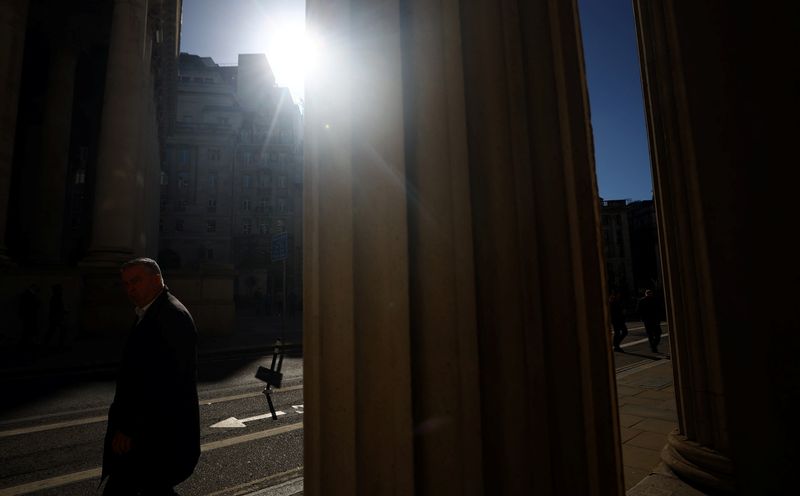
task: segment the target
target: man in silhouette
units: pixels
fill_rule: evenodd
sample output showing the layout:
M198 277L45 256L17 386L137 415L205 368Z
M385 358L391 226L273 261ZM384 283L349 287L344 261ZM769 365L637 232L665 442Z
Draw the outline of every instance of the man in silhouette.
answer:
M158 265L153 259L139 258L127 262L121 269L122 282L129 298L136 307L137 320L128 338L118 376L115 396L109 412L103 463L103 478L109 476L104 495L126 495L155 496L176 494L173 487L191 475L199 457L199 413L196 383L196 331L190 312L167 290Z
M661 329L660 327L661 313L658 302L652 290L647 289L643 298L638 301L637 308L637 312L645 327L651 349L653 353L658 353L658 348L661 338Z
M614 291L610 296L609 301L609 311L614 334L613 343L614 351L619 352L625 352L621 347L622 340L629 334L626 326L624 310L621 296L618 291Z

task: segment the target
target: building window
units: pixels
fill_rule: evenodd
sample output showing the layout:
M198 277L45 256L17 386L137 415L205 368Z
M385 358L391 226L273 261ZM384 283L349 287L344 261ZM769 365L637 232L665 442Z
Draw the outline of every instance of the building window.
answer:
M167 198L165 197L161 197L160 200L160 210L163 211L166 209L167 205Z
M242 201L242 207L241 205L242 210L249 211L250 209L250 201L249 199L245 199L243 200Z
M180 232L182 232L184 229L184 221L180 219L178 220L176 220L175 229L175 231Z
M250 188L252 179L250 175L246 174L242 176L242 184L244 188Z
M228 125L229 123L229 118L227 117L218 117L217 120L219 124L224 125Z
M282 174L278 177L278 187L281 188L286 188L287 186L287 179L286 175Z
M218 178L218 174L215 172L213 172L208 175L209 187L212 189L216 189L217 185Z
M216 212L216 206L217 202L216 199L209 199L207 208L208 212Z
M220 160L220 149L216 148L212 148L208 150L208 154L209 160L217 161Z
M188 165L189 163L190 156L189 151L187 148L182 148L178 150L178 164L181 165Z
M257 207L257 211L262 212L266 211L268 206L268 201L266 200L259 200Z
M212 248L207 248L206 251L206 257L208 260L212 260L214 257L214 252Z
M163 232L164 230L164 225L163 218L160 218L159 221L159 232Z
M184 189L188 188L189 184L189 174L185 172L179 172L178 175L178 188L180 189Z
M84 169L80 169L75 172L75 184L84 184L85 182L85 177L86 173Z
M268 224L265 222L263 222L259 224L259 234L267 234L268 232Z
M258 183L259 187L264 188L268 187L270 184L270 180L271 178L269 174L263 172L259 174L258 179Z
M211 233L216 232L216 220L210 219L208 220L207 221L207 232Z
M285 214L286 212L286 200L280 197L277 201L277 205L278 213L281 214Z
M248 218L243 221L242 230L243 234L247 235L251 234L251 222Z
M161 186L165 186L168 185L169 181L168 180L168 176L162 169L160 176L160 184Z

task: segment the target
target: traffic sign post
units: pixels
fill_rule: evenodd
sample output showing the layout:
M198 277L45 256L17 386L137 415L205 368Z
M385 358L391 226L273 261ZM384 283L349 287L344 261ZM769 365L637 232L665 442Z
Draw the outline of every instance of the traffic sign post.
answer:
M286 321L287 292L286 289L286 261L288 253L288 233L282 232L272 236L271 241L271 258L272 262L282 261L283 265L283 273L282 290L283 296L282 301L282 313L281 317L282 321L282 329L281 334L282 338L285 337Z

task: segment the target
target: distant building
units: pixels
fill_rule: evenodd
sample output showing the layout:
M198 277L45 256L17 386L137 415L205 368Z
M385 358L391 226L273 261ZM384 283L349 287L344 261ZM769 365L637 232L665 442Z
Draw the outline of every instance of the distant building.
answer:
M268 305L276 312L285 296L295 310L302 292L301 266L302 250L302 117L287 88L278 87L264 54L239 55L238 66L220 66L210 58L181 53L178 66L176 120L174 130L168 139L161 175L160 261L167 266L194 270L205 267L233 267L237 272L236 295L239 300ZM271 240L281 233L287 234L286 287L283 286L284 261L273 261Z
M601 200L601 215L608 290L617 290L621 292L630 306L641 290L649 288L659 292L663 291L658 248L658 239L654 204L652 200L632 201L624 200Z

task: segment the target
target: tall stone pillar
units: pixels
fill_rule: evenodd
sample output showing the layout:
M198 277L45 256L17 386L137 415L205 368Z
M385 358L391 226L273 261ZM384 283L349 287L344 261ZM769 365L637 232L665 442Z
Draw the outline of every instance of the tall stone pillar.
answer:
M661 458L675 474L698 488L717 493L756 494L784 494L791 485L798 462L797 410L798 395L798 333L795 313L798 273L797 243L791 239L796 212L797 168L785 162L796 153L796 115L787 111L796 100L796 83L785 72L796 56L797 35L790 7L769 8L718 1L688 3L635 1L662 259L671 310L669 316L680 429L669 436Z
M0 200L0 264L8 261L5 235L7 222L9 194L17 117L18 100L25 40L28 0L11 0L3 2L0 12Z
M137 207L138 190L143 180L140 168L140 131L144 81L147 0L115 0L113 11L99 143L94 200L91 245L83 264L87 266L117 266L134 253L135 239L135 211Z
M39 176L37 223L32 228L32 257L39 262L55 264L61 262L65 193L68 167L74 83L78 52L76 47L67 39L59 39L53 43L44 108L45 113L42 129L42 160Z
M495 2L423 1L350 2L315 0L308 2L307 23L322 38L327 64L307 79L304 218L305 491L310 495L397 494L622 494L622 474L609 339L605 326L597 189L594 177L582 56L576 13L571 4L553 0Z

